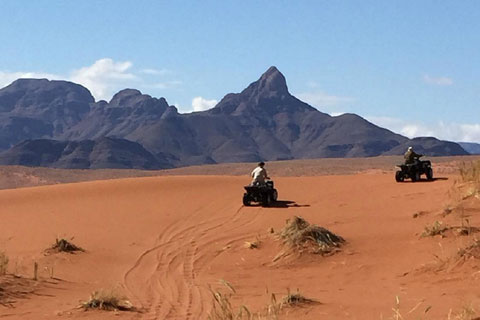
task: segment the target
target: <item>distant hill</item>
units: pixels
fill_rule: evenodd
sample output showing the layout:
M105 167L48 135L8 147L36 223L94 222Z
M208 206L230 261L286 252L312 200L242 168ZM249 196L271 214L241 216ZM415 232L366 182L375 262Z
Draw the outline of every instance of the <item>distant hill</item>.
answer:
M9 165L38 166L57 168L88 169L114 168L121 169L157 169L170 168L171 166L168 162L158 159L145 149L139 144L127 140L104 137L96 140L68 141L60 141L43 139L33 140L27 140L0 154L0 165Z
M459 145L470 154L476 155L480 154L480 143L461 142L458 142Z
M407 141L384 153L384 155L397 155L402 154L406 151L409 146L412 146L415 152L425 155L432 156L455 155L465 155L469 154L458 144L453 142L439 140L433 137L419 137Z
M12 164L21 159L32 157L38 150L25 148L35 145L34 141L17 145L24 140L48 139L61 141L82 151L96 141L96 148L105 148L106 155L112 146L97 141L105 137L128 140L134 144L123 143L121 150L125 153L129 147L133 148L128 156L140 155L138 146L142 146L160 165L146 161L144 165L151 167L182 166L214 163L317 158L367 157L381 155L402 154L408 145L414 145L426 155L463 155L468 154L460 145L432 138L410 139L375 125L355 114L346 114L336 117L321 112L290 94L284 77L277 68L271 67L258 79L241 92L227 94L214 108L207 111L181 114L163 98L157 99L133 89L126 89L119 92L108 102L104 101L95 102L88 90L81 86L70 82L27 79L17 80L9 86L0 90L0 150L6 150L16 145L11 152L2 154ZM79 167L78 163L44 155L31 163L50 166L52 161L63 167ZM103 162L102 166L124 166L112 160ZM50 148L60 148L59 142L50 142ZM29 156L21 156L22 151Z

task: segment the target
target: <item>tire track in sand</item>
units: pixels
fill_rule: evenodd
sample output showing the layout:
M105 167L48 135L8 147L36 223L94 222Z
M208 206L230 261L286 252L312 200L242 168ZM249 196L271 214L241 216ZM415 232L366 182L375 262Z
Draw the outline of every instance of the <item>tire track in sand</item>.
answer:
M223 252L218 249L218 243L223 241L234 242L252 235L243 233L242 229L255 222L259 209L255 212L250 212L248 216L242 216L240 210L244 207L239 207L234 213L227 216L210 219L199 224L194 224L195 219L188 219L188 221L177 221L168 226L152 247L142 253L133 265L124 275L124 283L131 296L134 303L143 309L142 319L200 319L206 317L211 299L208 289L207 284L197 283L196 278L206 264ZM196 211L194 215L202 214L208 207ZM228 207L221 211L228 212Z

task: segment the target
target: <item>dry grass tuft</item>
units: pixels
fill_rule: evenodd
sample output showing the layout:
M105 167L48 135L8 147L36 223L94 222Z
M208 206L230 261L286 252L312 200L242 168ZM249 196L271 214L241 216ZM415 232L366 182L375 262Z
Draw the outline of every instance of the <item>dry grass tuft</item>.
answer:
M279 303L276 298L276 295L272 293L270 296L270 302L259 312L254 313L250 311L248 307L244 305L234 308L231 301L234 293L236 292L232 285L224 280L220 280L221 283L228 287L232 293L225 294L219 291L215 291L210 288L213 299L213 304L211 312L208 315L208 320L277 320L282 311L283 308L290 307L295 307L307 304L316 303L316 301L305 297L297 291L296 293L291 294L289 290L287 295Z
M432 237L438 235L445 237L447 232L449 231L453 232L456 236L467 236L471 235L480 231L480 229L476 227L471 226L469 219L463 219L460 226L449 226L440 221L436 221L431 225L427 225L421 235L421 237Z
M210 288L213 298L213 306L211 311L208 316L208 320L231 320L248 319L252 319L252 315L246 306L243 305L238 308L238 310L235 310L231 303L231 294L224 294L218 291L214 291Z
M58 252L65 252L72 253L78 251L83 251L85 250L80 247L79 247L63 238L59 239L58 238L54 241L56 242L51 246L50 250L52 250Z
M282 300L281 307L288 306L299 306L299 305L315 303L316 301L312 299L307 298L301 294L298 290L298 288L296 293L291 293L289 289L288 288L288 293Z
M9 259L7 255L4 252L0 251L0 275L4 275L6 274L8 269Z
M280 231L279 235L283 242L292 248L302 251L307 249L314 253L323 254L328 254L337 251L341 244L345 242L343 238L322 227L310 224L301 217L295 216L293 220L287 220L286 226Z
M473 243L468 246L464 248L459 249L457 253L457 258L460 259L466 259L464 260L471 258L479 259L480 257L480 240L475 239Z
M479 320L480 318L479 317L475 317L476 313L476 312L470 304L469 306L465 306L459 311L454 314L453 314L451 309L448 315L448 320Z
M431 225L427 225L421 235L421 237L426 237L440 235L444 236L443 235L449 228L440 221L436 221Z
M480 182L480 160L475 161L467 163L463 162L461 164L459 167L460 176L463 182Z
M245 241L244 246L245 248L252 249L258 249L260 247L261 241L258 236L257 236L255 240L251 241Z
M81 307L87 310L92 309L104 310L111 311L133 311L134 308L130 301L123 295L119 294L115 289L106 290L102 290L96 291L92 293L88 301L82 302Z
M480 199L480 160L476 161L467 163L463 162L459 167L460 176L462 182L466 183L468 186L463 197L463 199L469 198L473 196Z

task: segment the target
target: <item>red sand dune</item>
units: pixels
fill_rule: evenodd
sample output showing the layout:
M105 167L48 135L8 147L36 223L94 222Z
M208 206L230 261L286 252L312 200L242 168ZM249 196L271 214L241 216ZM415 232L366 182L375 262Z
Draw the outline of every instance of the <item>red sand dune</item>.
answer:
M478 262L438 271L438 260L445 260L470 241L473 237L419 238L424 227L436 220L450 219L452 224L461 224L461 218L453 215L444 219L440 214L450 201L455 176L449 175L433 182L396 184L392 173L371 172L352 175L305 177L280 177L275 179L281 205L273 208L243 207L241 203L243 185L249 182L249 177L229 176L163 176L87 182L6 190L0 191L0 247L10 258L9 272L25 277L32 277L34 262L38 262L40 281L36 282L35 292L16 299L12 306L0 306L0 319L205 319L212 305L210 287L228 292L227 288L219 283L220 278L228 281L236 290L231 302L236 306L245 305L252 311L259 311L268 304L272 292L280 299L289 288L319 302L308 306L283 309L283 319L390 319L399 296L400 311L405 319L446 319L450 309L456 311L466 304L480 305ZM281 243L269 233L269 228L279 231L288 219L296 215L346 238L347 242L342 251L332 256L306 255L296 258L272 260L282 249ZM93 290L119 287L141 312L110 312L84 311L77 308L80 300L86 300ZM45 254L44 250L54 243L56 237L74 237L73 242L87 251L75 254ZM246 249L243 243L257 238L261 241L259 249ZM479 211L473 207L468 210L469 224L480 223L475 215Z

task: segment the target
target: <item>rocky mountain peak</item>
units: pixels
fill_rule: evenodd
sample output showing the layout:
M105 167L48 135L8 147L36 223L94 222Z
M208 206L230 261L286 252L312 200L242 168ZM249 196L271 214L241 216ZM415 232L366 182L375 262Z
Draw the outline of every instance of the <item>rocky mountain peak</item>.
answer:
M260 78L260 79L250 85L246 90L254 91L252 93L262 96L271 97L279 97L289 95L285 77L283 75L275 66L271 66Z
M135 89L124 89L116 93L109 102L110 106L122 106L128 104L133 100L137 100L138 98L142 97L142 93L139 90Z

